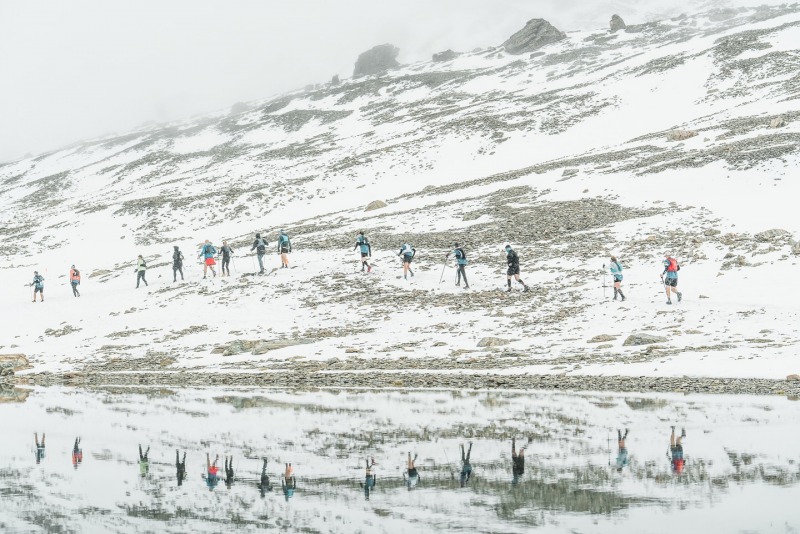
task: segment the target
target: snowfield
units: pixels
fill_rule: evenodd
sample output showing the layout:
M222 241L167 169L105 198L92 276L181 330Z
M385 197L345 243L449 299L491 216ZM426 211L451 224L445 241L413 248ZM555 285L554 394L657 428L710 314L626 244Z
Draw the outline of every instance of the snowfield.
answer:
M465 53L450 62L409 64L378 77L348 79L250 104L250 109L99 139L0 167L0 233L5 241L1 354L26 354L30 374L183 372L212 373L439 372L550 375L765 378L780 379L797 372L800 307L797 302L798 255L797 174L800 141L800 4L743 9L727 20L705 13L646 25L639 32L577 31L538 54L511 56L498 47ZM203 279L196 251L205 238L219 246L226 238L236 250L231 277ZM683 303L667 306L659 277L664 252L678 256ZM515 246L530 293L505 293L505 243ZM455 286L453 262L442 263L454 240L467 249L470 291ZM603 274L612 253L624 264L626 303L611 301L610 277ZM353 242L362 228L373 245L374 272L362 275ZM250 247L257 231L269 240L268 274L259 277ZM291 269L280 270L274 242L281 228L292 237ZM417 250L412 280L404 281L397 251L407 239ZM184 251L186 281L172 282L171 255L174 244ZM138 253L148 259L148 286L135 289L134 265ZM33 269L45 276L45 303L30 303ZM73 298L66 275L72 263L82 271L81 298ZM647 345L623 345L632 333L663 337ZM669 141L669 134L683 129L697 134L682 141ZM373 200L387 201L388 208L363 210Z

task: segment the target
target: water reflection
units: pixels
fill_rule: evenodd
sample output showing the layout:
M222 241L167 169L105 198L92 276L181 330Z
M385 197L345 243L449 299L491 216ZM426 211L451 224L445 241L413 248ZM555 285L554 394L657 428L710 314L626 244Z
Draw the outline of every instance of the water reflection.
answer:
M493 392L333 391L119 389L82 391L64 389L34 390L23 402L0 404L4 429L0 450L0 532L14 534L33 532L217 532L231 528L247 532L269 529L314 532L390 532L421 531L545 532L694 531L700 525L713 525L713 531L787 532L800 525L794 502L800 497L800 454L796 446L800 413L783 398ZM691 459L685 457L686 432L667 427L676 418L689 430ZM89 446L85 463L81 435ZM209 421L225 421L211 429Z

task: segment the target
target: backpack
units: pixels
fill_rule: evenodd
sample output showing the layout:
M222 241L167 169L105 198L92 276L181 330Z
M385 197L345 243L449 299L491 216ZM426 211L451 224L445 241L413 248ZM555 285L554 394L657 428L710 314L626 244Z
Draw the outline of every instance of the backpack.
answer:
M79 279L80 277L80 273L78 269L73 269L73 276L75 279Z
M260 255L261 254L265 253L266 249L266 243L263 239L263 238L258 239L257 251Z
M281 234L279 238L280 244L287 244L289 240L288 236L284 234Z
M460 252L460 258L456 257L459 259L461 259L466 260L467 258L465 251L461 248L460 247L456 249L455 249L457 253Z
M680 267L676 259L672 257L668 257L668 261L669 263L667 268L667 272L676 272L680 270Z

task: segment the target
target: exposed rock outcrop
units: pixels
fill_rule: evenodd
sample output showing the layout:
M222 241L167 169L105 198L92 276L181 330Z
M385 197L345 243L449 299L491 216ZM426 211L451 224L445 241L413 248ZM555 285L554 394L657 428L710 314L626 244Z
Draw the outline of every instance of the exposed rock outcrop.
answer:
M667 342L668 341L666 337L652 335L650 334L641 333L639 334L632 334L624 341L623 346L632 346L647 345L651 344Z
M385 202L380 200L377 200L370 202L366 207L364 211L366 212L375 210L383 208L388 206L389 205Z
M449 48L448 50L433 54L432 59L435 62L441 62L450 61L454 59L460 55Z
M400 65L396 59L399 53L399 49L391 44L388 43L376 46L360 54L355 65L353 76L355 77L382 73Z
M626 29L626 25L623 19L618 15L614 14L610 21L610 31L613 33L622 30Z
M690 130L676 130L669 133L667 137L668 141L681 141L697 136L698 132Z
M516 55L533 52L545 46L566 38L566 34L553 26L547 21L543 19L532 19L526 23L525 27L514 34L502 45L505 49L507 53Z

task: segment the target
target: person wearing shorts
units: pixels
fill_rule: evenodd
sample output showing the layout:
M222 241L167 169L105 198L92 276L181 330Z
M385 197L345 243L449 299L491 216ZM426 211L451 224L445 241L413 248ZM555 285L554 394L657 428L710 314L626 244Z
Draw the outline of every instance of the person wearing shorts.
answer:
M629 431L625 429L624 436L619 428L618 430L618 454L616 460L617 471L621 472L624 467L628 465L628 451L626 445L626 441Z
M44 278L43 276L39 275L38 271L34 271L34 275L32 283L29 285L34 287L33 302L36 303L36 294L38 293L40 296L40 301L43 302Z
M512 447L511 451L512 457L512 484L517 484L524 473L524 457L525 447L520 447L519 451L516 450L515 438L512 436Z
M512 277L524 287L523 292L529 291L529 288L520 277L520 270L519 257L518 255L508 243L505 247L506 257L508 266L507 275L507 292L512 292L511 283Z
M280 255L281 259L281 268L288 268L289 266L288 254L292 252L292 247L291 242L288 236L284 230L281 230L278 239L278 251Z
M670 305L672 304L671 295L673 293L677 295L678 302L681 302L682 298L682 293L677 289L678 281L678 272L680 268L676 259L668 254L665 254L663 263L664 267L664 271L662 273L662 279L664 283L667 300L666 304Z
M415 248L408 243L404 243L401 248L398 254L402 259L403 263L403 277L407 280L409 272L413 278L414 273L411 268L411 264L416 252Z
M407 470L404 476L407 487L409 491L417 486L420 479L418 472L415 466L415 462L417 458L417 454L414 455L413 460L410 452L408 452L407 465Z
M204 274L203 278L205 279L207 274L207 270L210 268L214 277L216 277L216 272L214 268L215 262L214 256L217 252L216 248L212 245L209 240L205 240L205 242L200 251L199 256L203 258L204 266Z
M368 258L371 258L371 246L367 237L365 236L363 231L360 231L354 246L354 250L359 248L361 259L361 271L364 272L365 268L368 273L371 272L371 266L368 261Z
M622 275L623 268L615 256L610 256L610 265L609 269L614 281L614 293L613 300L617 300L618 296L621 297L621 301L625 302L626 298L621 289L621 285L623 278L623 273Z
M667 456L671 463L672 470L677 474L683 473L685 465L685 461L684 452L682 444L682 440L686 435L685 429L682 429L681 435L676 438L675 431L675 426L671 426L670 449Z

